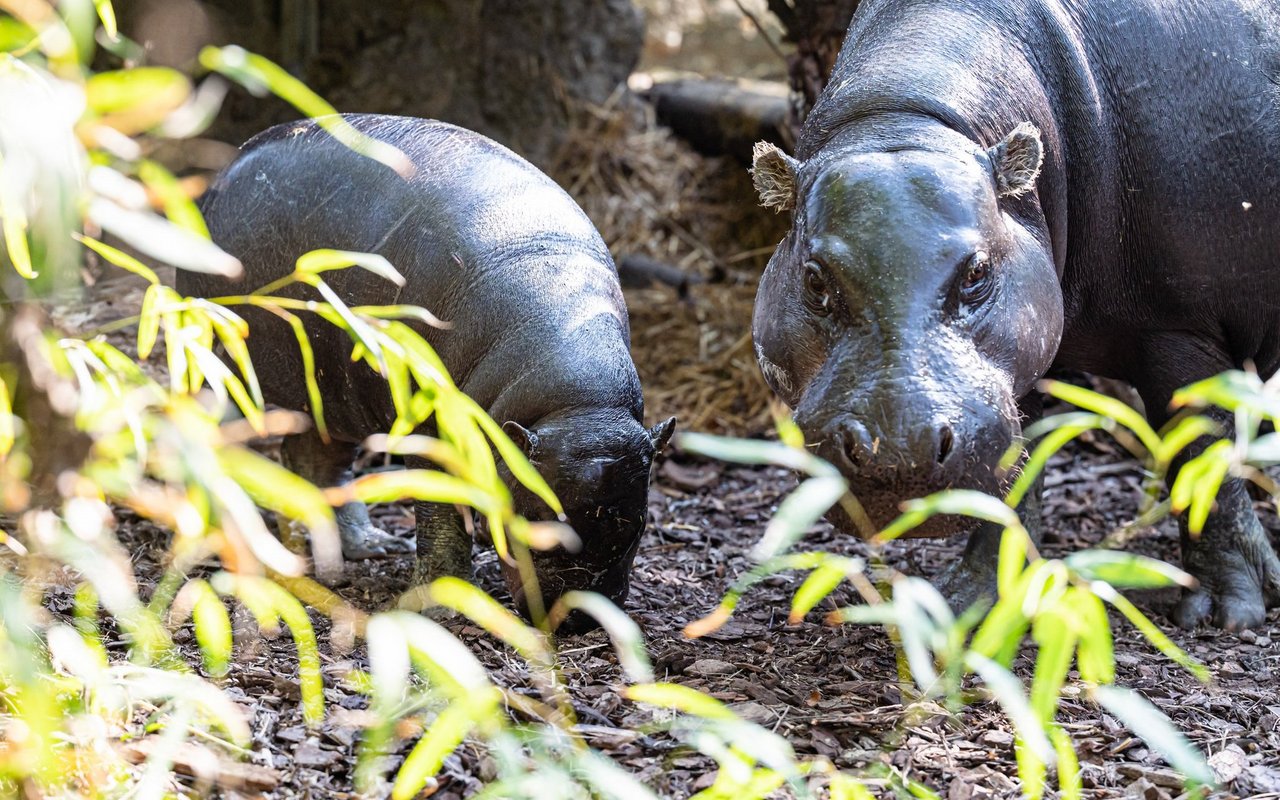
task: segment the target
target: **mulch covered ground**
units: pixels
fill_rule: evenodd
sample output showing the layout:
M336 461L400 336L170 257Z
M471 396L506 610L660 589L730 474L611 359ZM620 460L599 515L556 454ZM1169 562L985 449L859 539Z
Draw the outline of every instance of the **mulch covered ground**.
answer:
M744 717L785 735L801 754L820 754L853 771L884 761L949 798L1018 796L1010 726L993 703L978 704L953 717L936 706L906 708L898 687L893 647L881 628L824 625L825 605L799 625L786 624L788 600L800 581L795 575L770 579L748 594L730 623L704 639L688 640L681 628L713 608L731 582L750 566L746 553L794 479L783 470L728 467L683 459L677 454L661 467L652 495L652 523L638 556L627 612L643 627L658 677L701 689L732 704ZM1195 743L1211 755L1230 795L1280 798L1280 624L1273 613L1268 628L1238 636L1210 631L1178 632L1162 615L1175 597L1153 592L1135 598L1177 642L1209 667L1214 680L1205 686L1159 655L1126 624L1114 624L1120 680L1160 706ZM340 797L350 790L361 695L340 681L349 666L365 664L363 650L335 653L325 635L328 717L319 730L306 730L299 716L295 650L286 635L264 639L249 623L237 645L237 660L224 684L253 721L255 762L278 784L266 797ZM684 797L709 784L715 765L651 729L655 715L621 698L622 676L603 633L561 639L565 677L587 740L645 779L663 796ZM1089 546L1132 516L1139 497L1139 470L1108 447L1082 443L1053 462L1046 488L1047 555ZM1177 797L1179 781L1146 746L1068 687L1061 716L1081 755L1088 796ZM368 611L387 606L408 583L410 562L403 559L352 564L342 596ZM505 686L524 687L529 677L517 657L464 621L451 626ZM914 541L889 547L887 564L915 574L932 575L960 553L960 542ZM465 797L481 788L486 760L470 744L448 760L438 797ZM167 537L153 530L132 528L126 518L123 530L144 580L157 577ZM1132 551L1176 561L1176 533L1169 524L1140 533L1129 542ZM820 524L804 541L806 548L869 556L867 547ZM390 505L376 510L380 523L409 537L413 520L408 509ZM478 578L485 589L503 597L494 555L479 554ZM1029 678L1031 661L1024 654L1018 672ZM846 586L834 596L843 603L854 599Z
M795 479L781 469L725 467L676 454L661 463L651 495L652 522L638 556L627 611L643 628L658 677L699 688L734 705L743 716L787 736L800 754L822 754L850 771L884 762L950 798L1017 797L1010 726L993 703L979 704L952 718L935 706L904 708L891 642L881 628L825 625L831 600L798 625L786 624L789 600L801 577L784 575L764 582L748 594L727 626L700 640L685 639L681 628L711 610L734 579L751 566L746 554ZM1160 706L1196 744L1211 754L1229 795L1280 798L1280 621L1274 613L1265 629L1238 636L1213 631L1179 632L1163 615L1175 599L1171 593L1146 593L1134 598L1177 642L1209 667L1214 680L1205 686L1152 650L1127 624L1114 624L1120 680ZM255 734L251 763L262 768L224 777L268 798L339 797L350 791L363 697L341 678L351 666L365 666L364 653L329 641L327 620L316 616L324 653L328 717L316 731L304 728L299 714L296 654L287 634L265 639L248 620L238 638L235 662L223 685L249 716ZM663 796L684 797L711 782L714 764L652 728L656 715L621 698L622 676L606 638L600 633L561 639L564 673L587 740L644 779ZM1078 443L1052 462L1046 481L1047 556L1091 546L1132 518L1140 500L1139 466L1102 437ZM1144 744L1069 688L1061 715L1080 752L1089 796L1177 797L1179 781ZM351 564L341 595L357 607L371 611L390 605L409 581L409 558ZM960 554L961 541L915 541L892 544L882 556L887 566L913 574L931 576ZM168 535L124 515L120 527L144 586L159 578ZM527 687L528 675L517 658L473 626L450 623L504 686ZM438 797L463 798L482 787L487 762L479 748L467 744L446 765ZM1169 522L1130 537L1128 549L1177 563L1176 526ZM804 539L804 548L871 557L867 546L820 524ZM74 325L115 316L132 293L111 289L106 300L73 311L63 322ZM408 507L386 506L374 510L381 525L410 537L413 519ZM478 578L484 588L504 598L494 554L477 552ZM196 647L187 630L177 634L197 664ZM842 586L834 600L853 603L853 591ZM1023 655L1018 672L1029 679L1031 661ZM1280 524L1269 510L1263 515L1274 533ZM681 312L698 317L697 300ZM55 611L68 598L51 595Z

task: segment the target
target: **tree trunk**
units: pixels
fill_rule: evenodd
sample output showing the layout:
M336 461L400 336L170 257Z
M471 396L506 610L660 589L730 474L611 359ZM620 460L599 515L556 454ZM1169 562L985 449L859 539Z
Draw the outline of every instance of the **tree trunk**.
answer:
M769 9L778 17L786 31L786 41L793 43L797 49L788 59L788 70L791 87L798 99L792 108L792 124L796 133L828 81L859 0L768 0Z

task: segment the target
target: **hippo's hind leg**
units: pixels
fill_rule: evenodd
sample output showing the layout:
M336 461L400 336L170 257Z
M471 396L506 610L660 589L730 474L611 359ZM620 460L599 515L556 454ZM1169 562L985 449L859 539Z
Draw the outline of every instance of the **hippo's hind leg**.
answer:
M472 575L472 537L469 533L458 510L451 505L420 501L415 503L417 560L413 578L413 586L423 586L441 577L452 576L469 580ZM411 468L422 468L430 465L415 458L408 458L405 463Z
M1186 591L1173 615L1179 626L1191 628L1212 620L1213 625L1234 632L1263 624L1267 608L1280 605L1280 563L1258 518L1242 479L1233 478L1223 482L1201 534L1193 535L1188 529L1186 516L1179 517L1183 567L1200 582L1197 589ZM1144 343L1143 379L1133 383L1142 395L1152 425L1158 428L1169 419L1168 408L1174 389L1233 367L1233 362L1214 345L1186 335L1166 334ZM1186 449L1175 461L1169 476L1171 483L1183 465L1202 452L1211 440L1207 436ZM1220 409L1206 413L1222 425L1225 435L1231 435L1232 415Z
M351 480L355 445L334 441L326 444L313 429L303 433L285 436L281 448L281 457L285 467L321 487L341 485ZM366 506L359 502L350 502L335 510L344 557L350 561L408 553L412 548L411 542L383 531L371 522Z

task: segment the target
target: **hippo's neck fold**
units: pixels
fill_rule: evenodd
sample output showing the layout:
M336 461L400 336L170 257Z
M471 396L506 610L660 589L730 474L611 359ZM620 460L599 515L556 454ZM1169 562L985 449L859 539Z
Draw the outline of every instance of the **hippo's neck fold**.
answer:
M836 65L832 81L807 120L796 153L803 160L868 149L991 147L1019 123L1032 122L1040 129L1046 151L1036 197L1013 202L1031 214L1038 199L1058 274L1062 275L1066 263L1069 213L1067 188L1074 165L1091 157L1091 148L1106 147L1104 100L1091 69L1077 15L1062 2L1019 0L864 0L853 22ZM941 127L957 133L962 139L939 134Z

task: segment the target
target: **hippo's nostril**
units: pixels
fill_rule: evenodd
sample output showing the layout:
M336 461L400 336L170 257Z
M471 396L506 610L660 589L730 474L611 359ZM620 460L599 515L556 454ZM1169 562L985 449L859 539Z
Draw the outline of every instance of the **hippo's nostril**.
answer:
M938 441L937 464L944 464L951 453L954 445L954 435L950 426L945 422L940 425Z
M841 437L841 443L846 459L853 468L866 467L872 460L874 453L874 446L866 429L861 423L854 421L849 421L842 426Z

